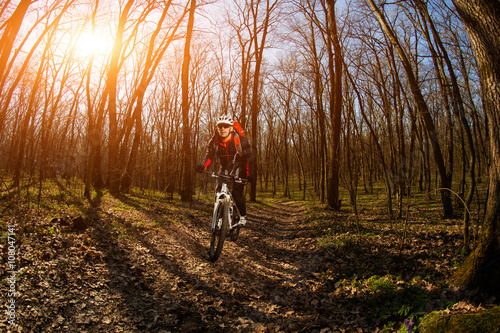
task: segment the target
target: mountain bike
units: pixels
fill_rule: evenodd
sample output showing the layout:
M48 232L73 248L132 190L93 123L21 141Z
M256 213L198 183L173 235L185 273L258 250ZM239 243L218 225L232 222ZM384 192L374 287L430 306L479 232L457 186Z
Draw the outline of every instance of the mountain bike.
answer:
M221 253L226 236L229 232L229 237L232 241L236 241L239 235L241 225L239 223L240 217L240 213L232 197L229 187L235 182L245 184L247 180L238 178L233 175L227 175L205 171L203 172L209 174L214 178L218 179L222 183L220 190L215 195L214 208L211 229L211 236L209 254L210 259L213 263L218 259Z

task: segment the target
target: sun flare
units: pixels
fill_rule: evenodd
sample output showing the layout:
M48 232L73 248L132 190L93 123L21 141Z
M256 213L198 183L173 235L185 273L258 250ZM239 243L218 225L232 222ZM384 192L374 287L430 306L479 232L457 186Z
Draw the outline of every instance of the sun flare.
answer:
M76 42L76 53L81 57L101 56L105 56L110 53L113 46L113 41L111 37L101 33L84 32L79 37Z

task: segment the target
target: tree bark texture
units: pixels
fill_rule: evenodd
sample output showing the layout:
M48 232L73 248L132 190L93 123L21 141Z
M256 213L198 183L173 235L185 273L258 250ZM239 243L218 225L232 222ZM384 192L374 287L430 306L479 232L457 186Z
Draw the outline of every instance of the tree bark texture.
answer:
M488 122L490 141L491 155L489 191L486 214L481 238L477 247L466 260L455 274L453 281L456 285L477 287L500 298L500 287L498 283L500 275L500 231L499 227L500 213L500 81L500 23L500 2L496 0L453 0L466 28L473 47L479 68L479 72L482 91L483 108L488 117Z

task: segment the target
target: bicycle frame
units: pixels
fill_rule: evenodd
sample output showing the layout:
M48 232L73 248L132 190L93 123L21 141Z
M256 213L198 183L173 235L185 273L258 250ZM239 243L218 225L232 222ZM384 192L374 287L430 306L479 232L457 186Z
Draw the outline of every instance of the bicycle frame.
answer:
M235 179L234 175L217 174L204 171L204 173L211 174L212 177L221 180L221 185L220 189L215 196L214 209L212 221L210 246L209 253L210 259L213 263L218 259L222 251L223 245L227 234L232 241L236 241L238 237L240 229L239 223L235 223L240 215L240 213L234 202L228 186L230 184L236 182L244 183L245 181L241 179Z
M216 229L218 221L217 220L217 207L220 202L224 199L228 198L229 208L230 211L228 215L229 221L229 228L232 229L238 226L238 223L233 223L235 219L234 216L241 216L238 208L234 202L231 194L228 187L228 181L230 178L230 176L223 175L219 175L211 172L212 177L222 179L222 185L220 191L216 193L212 223L211 229L214 230ZM234 180L234 178L230 181L241 182L243 180ZM236 212L233 210L236 209Z

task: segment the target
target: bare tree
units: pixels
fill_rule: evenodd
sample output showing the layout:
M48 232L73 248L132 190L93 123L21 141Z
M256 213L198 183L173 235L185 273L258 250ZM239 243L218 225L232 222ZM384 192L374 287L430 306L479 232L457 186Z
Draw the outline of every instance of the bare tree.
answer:
M327 171L327 144L328 134L326 112L325 112L328 88L327 78L324 61L326 51L324 45L328 39L325 24L318 15L325 12L325 4L310 0L297 1L296 5L304 17L304 22L299 21L291 27L292 31L296 31L298 36L291 40L297 47L297 52L303 57L303 70L301 74L308 80L311 89L300 92L300 96L310 109L310 113L311 122L319 131L318 135L314 135L307 141L313 143L313 151L316 150L311 161L315 161L315 166L310 168L313 170L313 178L321 203L325 202L326 195L325 191L326 187ZM316 6L320 5L321 12Z
M117 106L117 99L118 77L124 45L123 41L125 28L134 0L128 0L121 12L115 36L115 39L108 68L105 90L105 94L102 98L99 107L99 113L103 113L104 108L107 102L107 108L109 117L108 150L108 173L109 189L111 193L118 193L119 189L120 171L118 163L118 154L119 150L118 131Z
M167 1L162 9L162 15L157 21L155 30L151 34L148 45L141 74L138 79L136 87L129 104L129 109L134 108L133 112L128 112L128 115L124 122L128 126L124 126L122 136L126 137L123 141L121 149L120 160L120 164L122 171L120 190L127 193L132 185L133 175L137 161L139 146L141 142L143 129L142 116L144 101L147 89L154 76L154 74L162 59L167 49L176 38L176 33L187 11L187 8L170 29L167 29L163 24L168 14L172 1ZM134 136L128 159L126 159L128 148L127 142L132 130L135 125L135 131ZM161 38L157 38L160 32L166 30Z
M94 59L94 54L91 54L91 56L84 75L85 80L86 102L88 122L87 127L87 136L89 144L89 150L86 168L86 173L84 193L84 197L90 200L91 198L91 188L93 183L97 150L99 149L98 144L100 136L100 132L102 125L103 114L100 114L94 117L93 110L95 104L92 100L90 87L91 75ZM95 20L99 4L99 1L96 1L91 16L92 35L95 35L95 27L96 23Z
M252 121L251 136L254 153L256 157L253 162L257 166L258 164L258 153L257 155L258 139L257 135L258 127L259 103L260 82L261 78L260 75L266 41L271 24L277 19L273 17L278 4L278 0L266 0L265 16L261 25L258 24L259 8L261 4L261 0L258 0L256 4L251 4L253 21L253 32L252 32L255 55L255 64L252 95L251 110L251 117ZM255 167L255 177L251 183L250 196L250 200L256 202L257 167Z
M414 0L416 6L425 23L427 23L431 31L434 42L436 44L437 50L434 48L429 31L427 30L427 26L422 24L421 28L429 44L429 48L433 55L433 59L438 73L443 78L438 82L442 82L442 89L447 91L450 85L452 89L448 94L452 95L453 110L465 134L468 150L468 154L462 154L469 156L469 174L470 184L468 194L465 200L464 223L463 227L464 237L464 249L469 250L469 227L470 215L468 209L472 201L476 186L475 172L476 158L476 152L472 132L469 125L469 121L466 117L465 108L457 78L450 57L446 48L429 13L427 6L422 0ZM444 66L437 60L441 58L444 62L449 75L449 84L446 76L444 72ZM466 183L464 178L461 183ZM445 96L443 100L447 100ZM463 176L465 179L465 171Z
M370 5L378 19L385 33L395 48L402 63L414 98L416 102L421 115L426 126L426 130L431 142L433 149L435 162L438 168L441 181L440 185L441 189L441 198L445 217L450 218L453 216L453 207L449 190L451 187L450 178L447 172L439 140L434 123L427 104L423 96L408 56L406 52L400 43L398 38L391 26L388 23L385 16L373 0L368 0Z
M248 95L251 73L251 65L254 60L255 55L253 48L254 38L252 37L251 22L252 7L245 1L243 7L239 2L235 2L236 10L237 10L238 22L233 19L228 18L229 23L236 38L238 44L241 62L240 67L240 78L241 82L239 88L239 100L240 108L239 121L245 129L247 125L248 109ZM222 112L224 115L224 108Z
M343 102L342 93L342 82L343 60L342 50L341 50L339 33L335 11L336 0L327 0L328 10L329 33L328 40L334 48L328 48L330 58L329 65L331 85L330 90L330 115L331 119L330 132L330 144L329 175L327 189L327 203L330 208L336 210L340 210L339 189L339 180L340 162L339 157L341 156L340 147L340 141L342 118L342 106ZM332 59L332 51L334 55Z
M15 160L15 170L13 182L15 186L19 185L25 159L26 150L26 146L29 142L27 139L28 132L37 112L39 100L38 96L40 87L43 82L43 74L47 64L47 59L52 56L50 47L57 30L58 24L66 10L71 6L72 1L70 1L65 4L60 12L56 17L54 21L47 25L51 28L45 30L48 34L47 40L42 54L30 94L29 101L24 118L21 124L16 152L17 152ZM8 102L4 107L8 108Z

